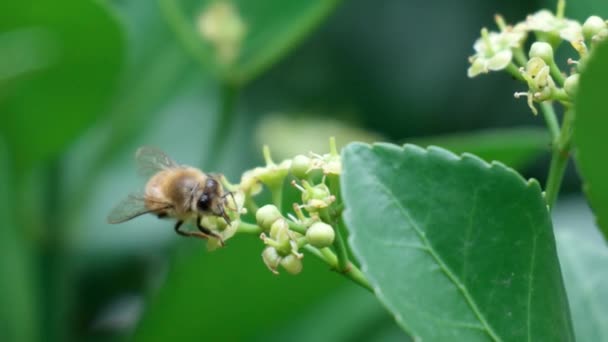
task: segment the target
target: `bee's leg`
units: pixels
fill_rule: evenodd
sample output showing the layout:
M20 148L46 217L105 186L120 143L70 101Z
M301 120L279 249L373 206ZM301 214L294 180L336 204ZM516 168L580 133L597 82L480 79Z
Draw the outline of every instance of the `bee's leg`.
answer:
M225 204L227 204L226 198L229 196L232 198L234 204L236 205L236 201L235 199L232 191L226 193L222 196L222 200L223 198ZM232 210L238 210L238 208L229 208Z
M221 215L229 226L231 224L231 220L225 211L223 206L219 205L218 208L219 211Z
M201 221L201 216L197 217L197 226L200 231L204 234L208 236L211 236L219 240L221 246L224 246L224 242L221 236L220 236L206 227L202 226Z
M187 232L183 231L179 229L180 227L183 223L183 221L179 220L176 223L174 228L176 233L183 236L192 236Z

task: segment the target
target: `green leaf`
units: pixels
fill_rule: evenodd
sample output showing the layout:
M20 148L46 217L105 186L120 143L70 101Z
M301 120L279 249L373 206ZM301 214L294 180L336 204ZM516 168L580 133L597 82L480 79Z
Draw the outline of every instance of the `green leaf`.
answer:
M266 341L289 341L293 342L324 341L385 341L389 340L404 341L410 341L409 337L397 326L392 318L372 294L353 284L346 284L328 295L317 299L305 312L294 312L291 320L277 327L271 327L266 334L262 334L255 340ZM394 339L379 338L387 333L397 333ZM343 310L347 307L357 308L357 310Z
M343 163L342 187L345 206L344 218L351 235L350 243L377 295L403 328L416 337L434 341L543 341L570 341L574 339L549 216L537 181L527 182L513 170L498 163L488 164L469 153L459 157L435 146L426 150L413 145L402 147L386 144L368 145L350 144L342 153Z
M0 59L0 70L5 70L4 78L0 77L0 110L3 120L0 130L13 154L19 170L38 161L50 158L58 153L102 112L110 97L122 64L123 38L119 27L113 17L97 1L66 0L57 2L30 0L17 2L3 1L0 6L0 33L5 37L18 37L17 44L0 39L1 49L11 51L13 55L3 55Z
M566 17L573 19L578 20L582 23L591 15L597 15L603 17L605 20L608 16L608 3L604 1L588 0L578 0L576 1L567 1L566 10ZM543 3L544 7L549 9L555 11L557 1L553 0L544 0Z
M37 304L36 297L32 296L35 291L32 257L33 252L30 246L24 238L23 232L17 226L14 221L15 190L13 185L10 165L7 154L6 147L0 139L0 216L2 220L0 227L0 304L0 341L33 341L37 340L38 331L37 327L38 323Z
M309 33L318 26L323 19L328 16L337 5L340 0L294 0L290 1L274 0L263 0L253 1L245 0L225 1L233 5L240 20L244 24L245 30L244 38L239 46L237 58L233 63L223 64L217 58L213 45L203 39L196 26L199 16L213 4L218 1L204 0L199 1L179 0L159 0L161 6L170 25L177 34L184 45L199 61L204 67L213 69L221 78L237 84L244 84L253 79L282 57Z
M579 172L583 179L585 193L593 209L598 225L608 240L608 161L605 148L606 134L608 130L608 117L605 112L608 107L608 99L606 95L605 87L608 76L608 40L596 48L580 77L579 89L575 102L574 141L576 153L575 158Z
M608 316L608 266L608 247L599 239L583 235L577 229L576 231L560 230L556 231L557 244L570 304L576 336L578 341L608 341L608 326L605 321Z
M486 130L475 132L451 134L413 139L408 142L424 147L432 145L439 146L450 150L456 153L463 153L467 152L476 155L485 160L495 161L499 161L514 168L520 169L526 166L541 155L549 150L550 142L550 137L545 129L534 127L517 127L511 128Z
M278 276L268 271L260 256L264 246L257 236L237 236L227 242L226 247L211 253L205 252L204 244L199 240L181 239L181 247L188 246L192 248L181 248L173 259L166 283L160 291L150 302L134 337L134 341L166 341L170 339L178 341L240 341L258 334L262 328L278 326L290 318L292 314L308 306L314 300L349 281L328 270L327 266L311 256L305 256L303 272L296 277L283 272Z

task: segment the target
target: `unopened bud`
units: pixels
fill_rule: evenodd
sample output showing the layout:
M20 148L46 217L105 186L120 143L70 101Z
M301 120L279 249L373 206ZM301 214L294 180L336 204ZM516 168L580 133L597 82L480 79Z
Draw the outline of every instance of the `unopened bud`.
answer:
M579 80L579 74L574 74L568 77L567 77L564 83L564 89L569 96L572 97L576 94L578 88Z
M283 268L288 272L295 275L300 273L303 267L301 259L292 254L290 254L281 259L280 263Z
M335 238L335 234L334 229L330 225L323 222L316 222L310 226L306 232L306 240L313 246L318 248L322 248L330 246L333 242Z
M306 178L308 170L310 169L311 163L311 159L304 155L298 155L292 159L291 167L290 171L296 178L301 179Z
M546 64L551 65L553 62L554 55L553 54L553 49L549 43L543 42L534 42L531 46L529 53L530 58L537 57L542 59Z
M257 210L256 215L256 221L259 226L265 231L269 231L273 223L283 216L281 214L276 206L268 204L262 207Z
M595 35L599 33L599 32L607 27L606 23L603 19L598 16L590 16L585 22L582 29L585 39L591 39Z

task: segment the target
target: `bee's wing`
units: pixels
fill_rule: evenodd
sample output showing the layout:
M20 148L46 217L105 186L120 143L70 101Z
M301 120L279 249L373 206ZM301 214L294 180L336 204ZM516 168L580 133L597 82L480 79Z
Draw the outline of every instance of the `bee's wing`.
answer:
M173 168L179 167L179 165L163 152L161 150L154 147L144 146L138 149L136 153L136 159L138 174L146 178L148 178L160 171Z
M107 218L108 223L114 224L124 222L147 213L158 213L163 211L172 207L172 205L161 201L155 201L159 204L154 208L149 208L145 206L146 196L139 194L131 194L119 203L112 209ZM150 201L149 197L147 201Z

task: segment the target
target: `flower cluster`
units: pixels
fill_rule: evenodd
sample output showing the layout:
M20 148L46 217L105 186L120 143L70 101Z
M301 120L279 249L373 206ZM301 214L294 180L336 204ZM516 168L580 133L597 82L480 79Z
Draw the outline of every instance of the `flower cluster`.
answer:
M246 33L246 27L235 6L230 1L215 1L199 16L197 24L198 30L201 36L206 40L212 44L216 52L217 61L223 64L229 64L235 61L239 54L243 39Z
M565 0L558 0L558 7L555 14L548 10L541 10L529 16L522 22L512 25L507 25L502 17L497 15L495 19L499 32L488 31L485 27L481 32L481 36L474 44L475 54L469 58L470 66L467 71L468 77L474 77L480 74L492 71L504 70L526 83L528 87L527 91L515 93L516 98L523 96L527 97L529 106L534 114L538 113L533 102L554 101L559 101L566 105L570 103L578 82L578 70L583 64L591 49L608 36L608 22L597 16L591 16L582 25L578 22L564 17ZM569 64L573 66L569 72L565 73L560 70L555 61L553 51L559 46L562 41L567 41L580 57L579 61L568 60ZM537 40L532 44L527 56L523 50L526 39L532 32Z
M339 177L341 170L341 161L333 137L330 141L330 153L322 155L313 153L306 155L299 155L291 159L276 163L271 158L269 148L264 146L265 166L255 168L244 173L239 184L229 185L236 193L242 195L243 199L239 200L255 214L256 227L259 229L260 237L266 247L261 254L265 264L273 273L278 274L280 267L289 273L296 274L302 271L302 248L313 249L321 254L320 249L332 248L336 237L336 228L340 215L339 205L336 192L339 192ZM301 191L301 195L296 203L292 203L292 213L281 212L283 187L290 185ZM258 208L254 198L265 188L270 191L273 199L273 204L267 204Z

